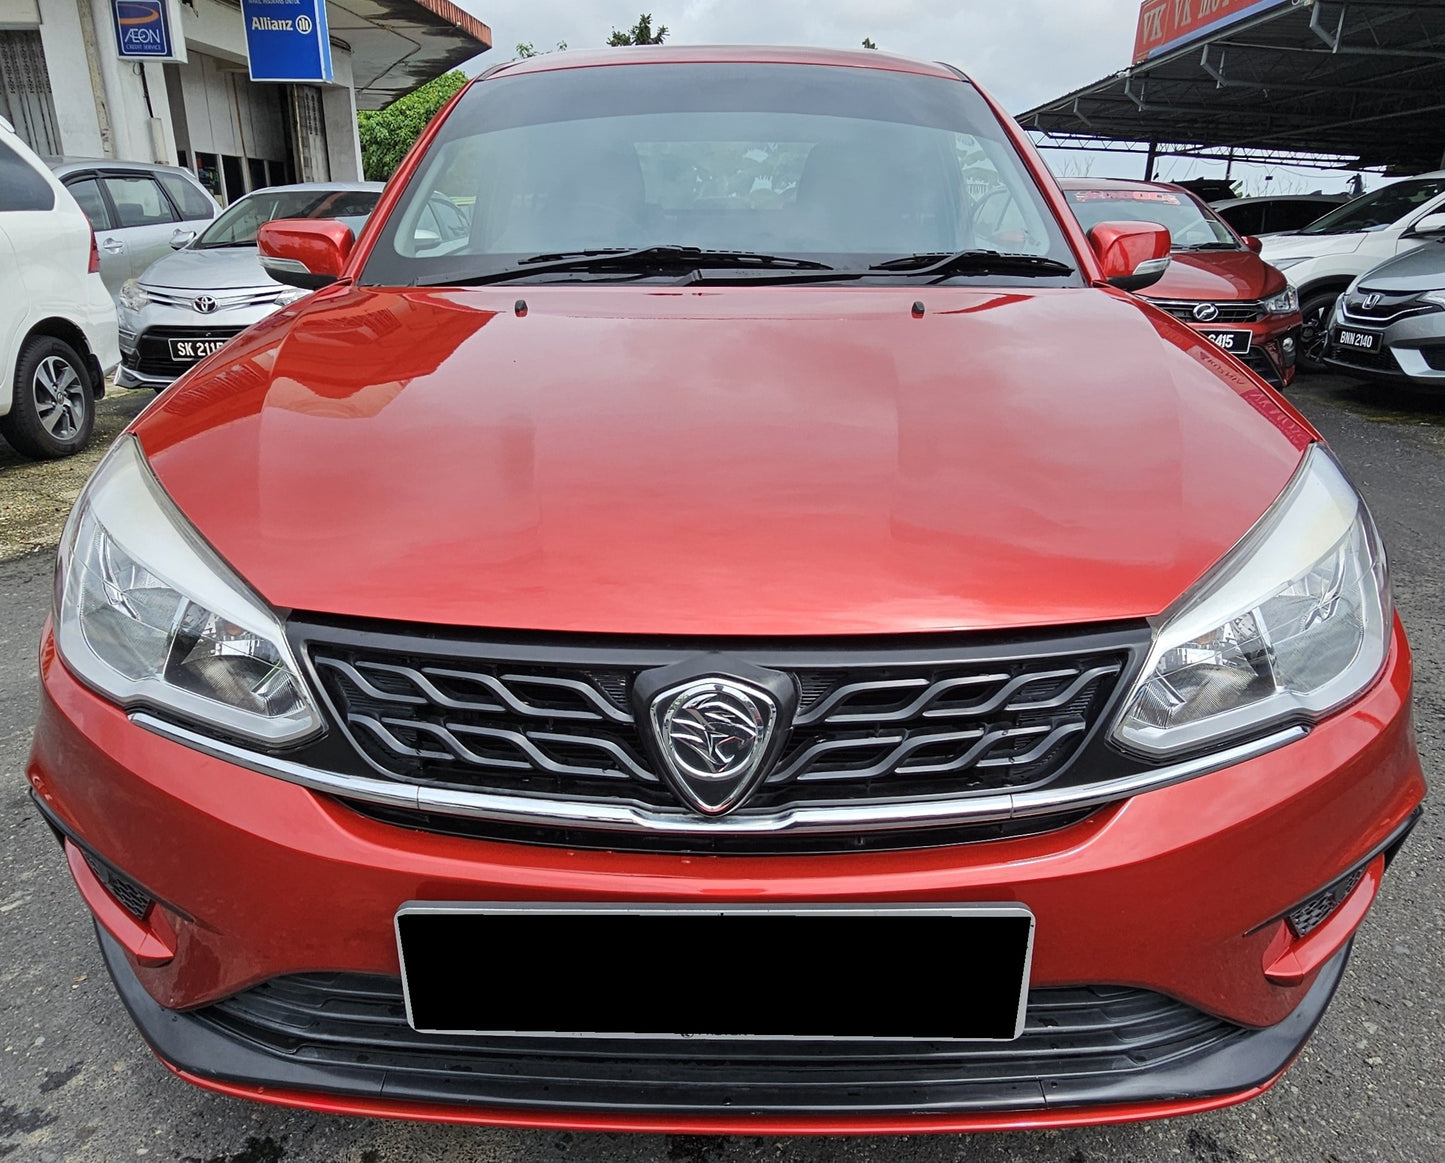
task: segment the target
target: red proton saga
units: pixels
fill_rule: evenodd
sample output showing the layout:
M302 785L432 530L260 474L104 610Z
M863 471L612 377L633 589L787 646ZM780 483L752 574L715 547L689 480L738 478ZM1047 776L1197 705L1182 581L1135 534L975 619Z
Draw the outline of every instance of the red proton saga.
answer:
M1236 234L1230 226L1188 190L1168 184L1110 179L1062 179L1059 183L1072 210L1086 230L1105 221L1149 221L1167 226L1173 241L1171 265L1143 297L1171 315L1187 323L1220 348L1234 355L1274 388L1286 387L1294 378L1301 318L1297 293L1281 272L1258 257L1259 241Z
M1169 233L1153 223L1102 221L1086 234L1014 122L955 69L864 52L632 48L507 64L471 84L427 130L357 241L342 223L273 222L260 237L272 271L320 291L254 327L160 395L95 471L63 535L30 780L90 910L119 993L147 1042L184 1079L226 1093L328 1111L527 1126L716 1132L903 1131L1067 1125L1205 1110L1261 1093L1295 1057L1340 982L1350 944L1416 814L1424 789L1410 722L1410 662L1372 518L1330 452L1288 404L1190 329L1132 298L1168 261Z

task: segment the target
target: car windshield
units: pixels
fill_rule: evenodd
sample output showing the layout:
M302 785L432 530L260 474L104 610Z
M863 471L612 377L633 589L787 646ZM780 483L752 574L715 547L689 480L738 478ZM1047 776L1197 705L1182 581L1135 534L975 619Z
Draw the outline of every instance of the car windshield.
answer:
M1310 235L1342 234L1380 229L1390 225L1445 192L1445 178L1401 181L1361 196L1326 214L1302 228L1300 233Z
M266 222L283 218L336 218L345 221L356 231L375 207L380 195L379 191L307 189L303 190L262 190L243 197L217 217L193 244L193 249L247 246L255 245L258 228Z
M1042 277L1077 282L1077 262L1014 146L976 89L964 81L882 70L812 65L709 63L577 68L498 78L473 85L451 112L378 237L361 279L385 286L473 281L554 259L546 279L631 280L659 273L639 267L664 259L674 267L691 261L678 247L713 253L714 263L762 260L745 275L817 277L821 265L883 280L900 278L900 271L867 271L875 263L915 255L949 255L965 250L1029 256L1035 270L956 266L939 276L1010 281ZM649 254L587 264L585 252L643 250ZM581 253L584 261L558 271L554 261Z
M1102 222L1113 221L1139 221L1164 225L1170 232L1174 250L1200 247L1237 249L1242 245L1226 224L1184 192L1157 189L1107 188L1067 189L1064 194L1085 231Z

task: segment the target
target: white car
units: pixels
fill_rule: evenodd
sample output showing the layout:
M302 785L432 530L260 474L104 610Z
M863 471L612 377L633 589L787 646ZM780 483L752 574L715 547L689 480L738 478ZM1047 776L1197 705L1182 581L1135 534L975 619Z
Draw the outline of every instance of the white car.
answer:
M1398 181L1349 201L1296 232L1264 238L1261 258L1282 271L1299 293L1303 323L1298 360L1309 371L1321 369L1330 320L1337 299L1358 276L1389 259L1445 234L1445 169Z
M94 234L78 204L44 163L17 137L9 123L0 118L0 433L19 454L35 458L53 458L77 453L88 442L95 419L95 401L104 393L105 377L120 361L116 308L101 279L99 251Z

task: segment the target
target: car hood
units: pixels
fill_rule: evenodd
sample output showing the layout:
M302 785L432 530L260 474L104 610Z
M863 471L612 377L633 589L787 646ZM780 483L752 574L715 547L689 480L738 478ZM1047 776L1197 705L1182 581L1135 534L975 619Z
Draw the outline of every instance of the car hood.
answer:
M1146 298L1230 301L1235 300L1256 300L1282 291L1286 284L1285 277L1250 250L1233 251L1175 251L1163 277L1141 294Z
M187 290L208 291L271 287L280 285L268 275L260 265L257 248L253 247L189 249L177 251L158 260L145 271L140 281L147 286Z
M1357 249L1366 236L1365 231L1341 234L1305 234L1293 233L1277 234L1261 238L1262 246L1260 256L1266 263L1272 263L1279 259L1350 253Z
M459 626L628 634L782 635L983 629L1140 618L1161 612L1243 535L1283 489L1313 434L1294 412L1193 332L1117 291L1091 288L1014 291L794 287L669 289L532 287L389 291L334 287L255 326L157 400L134 427L160 482L202 534L275 607Z
M1445 288L1445 242L1431 241L1395 257L1370 270L1359 279L1359 288L1397 293L1415 293Z

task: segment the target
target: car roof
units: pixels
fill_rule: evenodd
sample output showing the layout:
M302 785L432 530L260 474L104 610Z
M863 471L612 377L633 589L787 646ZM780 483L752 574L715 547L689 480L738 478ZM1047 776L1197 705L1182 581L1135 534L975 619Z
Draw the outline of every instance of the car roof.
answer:
M269 185L249 192L245 196L282 191L379 191L384 189L384 182L363 182L322 181L314 182L293 183L282 185Z
M1339 203L1349 200L1350 195L1343 193L1327 193L1317 192L1308 194L1262 195L1228 199L1210 203L1215 210L1230 208L1241 205L1268 202L1316 202L1325 201Z
M1193 196L1191 191L1186 188L1169 183L1139 180L1111 178L1071 178L1058 178L1058 185L1065 190L1105 190L1109 189L1130 190L1157 190L1175 193L1182 192Z
M44 156L42 159L53 172L61 176L84 170L107 170L182 173L195 180L195 175L182 167L166 165L151 162L127 161L110 158L88 158L69 156Z
M807 47L742 45L649 45L593 50L552 52L499 65L483 74L486 78L575 68L641 64L747 63L842 66L928 75L957 81L966 79L962 73L947 64L926 62L875 50L844 50Z

